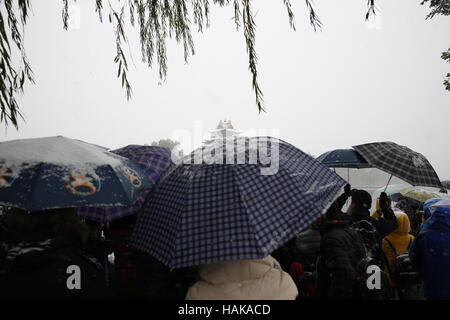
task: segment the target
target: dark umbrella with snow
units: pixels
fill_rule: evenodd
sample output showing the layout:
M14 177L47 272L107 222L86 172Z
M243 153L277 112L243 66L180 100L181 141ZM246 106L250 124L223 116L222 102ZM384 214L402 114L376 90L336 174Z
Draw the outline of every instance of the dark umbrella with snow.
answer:
M336 149L324 153L315 159L330 168L347 168L347 182L350 183L350 168L355 169L371 168L372 167L362 156L352 149Z
M0 143L0 205L20 208L29 211L37 211L58 208L93 206L131 206L137 199L142 192L151 187L151 183L139 167L127 159L108 151L104 148L81 141L58 136L52 137L8 141Z
M229 140L222 144L216 141L210 146L199 149L182 159L182 163L168 169L155 186L150 199L144 206L138 218L131 240L132 246L156 258L172 269L228 260L262 258L268 255L284 243L302 231L323 214L346 182L331 170L300 150L289 144L278 139L267 137L257 138L237 138Z
M373 167L359 154L351 149L337 149L326 152L319 156L319 157L315 159L328 167L335 168L352 168L356 169L369 168Z
M426 158L421 154L412 150L405 146L399 145L393 142L377 142L354 146L353 148L366 159L368 163L374 167L391 174L409 183L414 186L425 186L442 188L439 178L434 169Z

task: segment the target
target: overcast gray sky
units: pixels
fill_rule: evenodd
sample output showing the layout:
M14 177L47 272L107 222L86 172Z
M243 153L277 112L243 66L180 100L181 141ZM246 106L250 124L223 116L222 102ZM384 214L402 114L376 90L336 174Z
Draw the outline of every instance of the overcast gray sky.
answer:
M259 79L264 95L267 112L259 115L255 104L242 30L236 31L233 19L233 8L212 7L210 28L203 33L194 36L196 52L188 64L184 63L182 47L169 44L169 69L167 81L160 85L156 68L152 70L142 64L137 29L130 29L128 33L133 61L129 75L133 90L133 99L127 102L125 93L116 77L114 32L106 17L101 25L94 10L94 0L77 0L80 11L80 28L64 32L61 17L62 1L33 1L33 14L26 28L26 48L36 76L36 85L28 85L19 101L27 123L21 122L18 133L13 127L1 132L1 140L61 135L113 148L133 144L143 144L172 136L176 130L186 130L194 135L194 129L200 125L204 132L216 126L220 118L229 118L240 130L255 130L259 134L269 134L278 129L279 137L316 156L331 149L348 148L355 144L389 140L405 145L425 155L435 168L441 179L450 179L450 93L441 85L450 67L439 57L450 45L450 17L437 17L431 20L424 20L429 8L419 5L420 0L378 0L378 19L372 29L365 23L366 1L315 0L315 6L324 26L321 32L315 32L308 24L308 15L303 1L293 1L297 32L290 29L283 1L265 0L253 1L257 25L256 46L259 57Z

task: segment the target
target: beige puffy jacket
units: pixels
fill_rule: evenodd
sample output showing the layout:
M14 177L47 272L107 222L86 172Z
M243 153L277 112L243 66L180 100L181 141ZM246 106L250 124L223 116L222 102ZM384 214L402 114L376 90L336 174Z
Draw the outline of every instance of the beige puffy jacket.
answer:
M298 291L296 286L290 275L283 271L277 261L273 257L269 256L263 259L255 259L235 260L209 264L201 266L199 270L201 279L189 288L186 298L186 300L293 300L298 296Z

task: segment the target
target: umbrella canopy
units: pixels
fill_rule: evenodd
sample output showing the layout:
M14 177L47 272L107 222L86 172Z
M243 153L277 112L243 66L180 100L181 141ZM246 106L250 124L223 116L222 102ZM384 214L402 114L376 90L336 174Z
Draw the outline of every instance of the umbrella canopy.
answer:
M375 142L352 147L366 159L368 163L374 167L389 173L409 183L414 186L426 186L442 188L440 180L432 166L424 156L404 146L399 145L393 142Z
M410 198L418 201L422 203L430 199L437 198L441 198L442 196L443 195L438 192L436 192L419 188L417 187L410 187L412 188L407 188L399 191L399 192L402 196Z
M172 164L171 153L169 149L157 146L128 145L128 146L111 151L111 152L127 158L140 167L150 181L152 185L156 183L163 172ZM86 219L104 223L110 222L136 213L140 210L150 190L149 188L148 191L141 194L136 201L131 207L116 206L110 207L89 207L79 208L77 211L78 215Z
M358 169L365 168L370 168L371 166L362 156L355 151L351 149L337 149L330 151L326 152L319 156L319 157L315 159L328 167L337 168L354 168Z
M150 182L146 176L142 173L140 168L127 159L109 152L104 148L81 141L58 136L54 137L15 140L0 143L0 204L23 209L29 211L36 211L59 208L90 206L129 206L133 204L141 193L151 186Z
M216 141L212 145L197 150L186 157L179 164L168 169L155 187L150 198L139 215L131 240L132 246L154 257L171 268L178 268L228 260L262 258L268 255L284 243L306 228L315 220L321 216L346 183L341 177L300 150L285 142L271 137L260 137L248 138L240 137L222 144Z

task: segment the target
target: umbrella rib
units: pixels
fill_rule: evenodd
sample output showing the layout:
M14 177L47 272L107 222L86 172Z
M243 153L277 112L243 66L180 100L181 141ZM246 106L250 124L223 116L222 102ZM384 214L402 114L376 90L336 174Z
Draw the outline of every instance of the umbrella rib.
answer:
M187 212L188 196L191 193L187 191L191 188L191 185L185 181L183 197L183 209L179 211L180 221L180 223L178 224L176 232L173 247L174 245L173 250L170 251L170 256L169 263L172 267L176 267L177 264L173 263L175 259L174 256L176 250L178 250L178 245L179 237L181 233L182 226L185 219L184 214Z
M249 225L251 225L253 229L252 236L253 234L256 241L257 241L259 245L258 248L259 250L263 245L260 240L257 236L256 230L257 230L255 223L249 217L247 206L243 196L243 191L241 187L237 182L237 178L238 174L236 171L236 169L235 165L232 165L233 178L235 182L238 187L239 198L240 200L243 204L245 208L247 214L245 214L246 217L248 221ZM263 258L264 253L266 252L260 251L260 258Z

